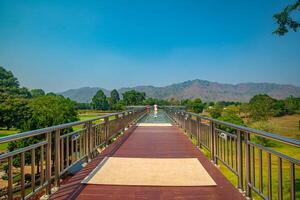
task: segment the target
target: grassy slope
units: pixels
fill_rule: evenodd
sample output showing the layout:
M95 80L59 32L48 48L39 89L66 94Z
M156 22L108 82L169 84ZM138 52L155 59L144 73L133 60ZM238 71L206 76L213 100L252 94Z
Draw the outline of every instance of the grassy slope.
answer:
M300 132L298 128L300 117L299 113L295 115L280 117L275 117L271 119L275 126L275 132L281 135L292 138L296 139L300 139ZM279 144L272 148L277 151L290 156L297 159L300 159L300 148L298 148L286 145ZM289 163L284 160L282 165L283 173L283 191L284 189L283 195L284 199L289 199L289 179L290 175L289 170ZM272 189L273 197L277 200L277 186L278 180L277 182L278 159L272 156L272 184L273 182ZM235 187L237 184L237 179L235 175L223 165L220 165L220 169L224 174L231 182ZM266 169L267 163L266 155L263 153L263 179L264 193L267 194L267 173ZM300 198L300 171L299 167L296 167L296 191L297 191L296 195L296 199ZM258 164L259 162L258 157L258 153L259 152L255 151L255 164L256 172L255 170L256 178L256 186L258 186L258 179L259 175ZM256 195L253 193L255 199L261 199Z

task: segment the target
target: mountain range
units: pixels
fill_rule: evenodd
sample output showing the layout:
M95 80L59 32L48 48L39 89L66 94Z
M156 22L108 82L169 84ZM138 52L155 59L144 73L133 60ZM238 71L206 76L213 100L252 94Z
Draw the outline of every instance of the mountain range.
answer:
M300 87L295 86L291 85L287 85L271 83L250 83L230 84L226 84L196 79L161 87L149 86L141 86L121 88L118 90L120 94L133 89L141 92L145 92L147 97L150 97L164 99L174 98L179 99L183 99L190 98L188 99L200 98L204 101L238 101L245 102L250 100L254 95L259 94L267 94L277 99L281 99L291 95L298 97L300 97ZM102 89L105 94L109 97L110 91L106 89L95 87L84 87L77 89L71 89L61 93L58 93L73 100L78 102L85 103L91 102L92 97L94 96L99 89Z

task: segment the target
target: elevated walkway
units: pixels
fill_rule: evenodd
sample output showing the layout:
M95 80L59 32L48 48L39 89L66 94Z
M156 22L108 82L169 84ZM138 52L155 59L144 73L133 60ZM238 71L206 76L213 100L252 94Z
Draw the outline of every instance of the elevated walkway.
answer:
M174 126L157 125L157 121L155 121L156 125L150 127L150 123L147 119L142 122L148 124L148 126L133 126L128 130L116 141L110 145L97 157L79 172L64 182L56 193L51 196L51 199L144 199L220 199L224 200L241 199L245 199L243 195L230 183L213 163L207 159L180 129ZM206 180L202 180L204 185L190 185L188 179L178 185L173 185L169 183L174 183L171 176L169 181L166 181L166 184L161 186L159 184L161 172L157 171L157 177L152 177L152 180L158 179L155 185L151 180L149 185L141 184L148 174L146 172L143 179L142 174L137 171L136 174L139 178L137 183L132 182L128 184L121 185L117 184L108 184L102 183L98 184L94 182L90 184L81 183L87 177L92 178L95 174L95 170L101 162L103 166L108 165L102 160L109 157L116 158L137 158L154 160L161 159L163 160L174 159L183 163L185 159L197 159L199 162L199 166L203 167L208 176L216 184L209 184ZM177 169L179 164L171 166L169 162L168 166L175 170L173 179L183 175L179 173L187 173L181 169ZM202 177L198 175L197 167L192 169L191 173L197 174L196 179L201 182ZM125 174L124 176L121 174L122 179L130 178L135 180L133 175ZM122 165L110 170L122 171ZM110 180L112 174L106 174ZM144 166L139 166L141 170L144 170ZM100 166L98 172L102 170ZM165 121L160 119L159 121Z

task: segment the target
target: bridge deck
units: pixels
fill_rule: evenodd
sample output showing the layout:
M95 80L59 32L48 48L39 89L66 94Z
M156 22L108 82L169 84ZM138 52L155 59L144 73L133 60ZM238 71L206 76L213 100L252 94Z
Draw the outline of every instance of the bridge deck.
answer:
M222 174L191 142L180 130L175 127L131 127L125 134L103 151L101 155L96 158L78 173L64 182L58 192L51 196L51 199L138 199L220 199L224 200L241 199L246 199L231 184ZM141 158L197 158L217 184L217 186L195 187L181 187L125 186L101 185L84 185L80 183L101 161L106 156L128 157Z

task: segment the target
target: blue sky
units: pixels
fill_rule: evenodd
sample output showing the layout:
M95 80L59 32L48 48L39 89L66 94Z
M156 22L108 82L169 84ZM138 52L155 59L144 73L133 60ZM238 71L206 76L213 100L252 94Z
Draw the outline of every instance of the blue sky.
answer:
M67 89L88 86L94 86L103 87L108 89L140 85L149 85L162 86L196 78L224 83L257 82L271 82L289 84L300 86L300 33L290 33L283 37L274 36L272 32L276 26L271 16L293 1L281 0L256 0L248 1L228 0L224 1L194 0L184 0L178 1L172 0L100 1L54 1L37 1L26 0L22 1L0 0L0 65L12 71L18 78L21 84L29 88L41 88L47 91L59 92Z

